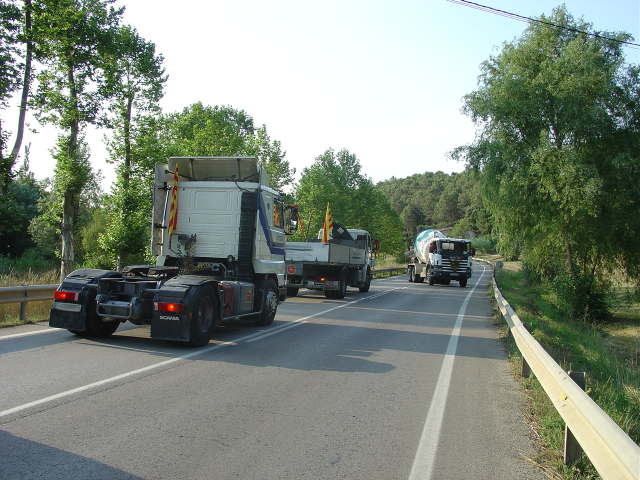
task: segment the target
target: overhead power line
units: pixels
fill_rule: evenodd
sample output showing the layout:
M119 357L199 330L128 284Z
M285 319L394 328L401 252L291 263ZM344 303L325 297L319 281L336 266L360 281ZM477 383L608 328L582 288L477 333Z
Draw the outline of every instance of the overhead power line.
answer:
M469 1L465 0L447 0L448 2L468 7L520 21L531 24L532 23L538 23L553 27L587 35L592 37L604 39L633 47L640 47L639 43L630 42L609 37L598 34L569 27L543 20L524 16L514 13Z

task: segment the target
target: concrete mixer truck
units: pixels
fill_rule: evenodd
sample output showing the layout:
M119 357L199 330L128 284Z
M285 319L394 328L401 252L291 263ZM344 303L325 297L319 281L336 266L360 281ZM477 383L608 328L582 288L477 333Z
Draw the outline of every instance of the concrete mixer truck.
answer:
M449 285L451 280L456 280L461 287L466 287L468 279L471 278L473 249L471 248L470 241L465 239L448 238L444 233L434 229L428 229L418 234L411 249L407 253L409 260L407 267L408 282L422 283L426 280L429 285L440 284Z

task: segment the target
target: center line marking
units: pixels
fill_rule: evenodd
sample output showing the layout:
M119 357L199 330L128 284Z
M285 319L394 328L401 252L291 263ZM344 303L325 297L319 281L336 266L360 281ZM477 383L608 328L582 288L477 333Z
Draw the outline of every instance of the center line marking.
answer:
M484 266L482 272L471 291L467 295L461 306L451 334L431 402L424 425L409 478L409 480L431 480L446 404L458 342L465 312L470 299L484 275L485 271Z
M111 377L49 396L8 409L0 411L0 419L23 411L28 409L114 382L159 368L229 346L234 346L241 342L250 343L279 333L307 322L307 320L352 304L366 300L376 298L396 290L402 289L407 287L398 287L362 298L306 316L282 326L266 332L259 332L246 335L235 339L201 348L186 354Z

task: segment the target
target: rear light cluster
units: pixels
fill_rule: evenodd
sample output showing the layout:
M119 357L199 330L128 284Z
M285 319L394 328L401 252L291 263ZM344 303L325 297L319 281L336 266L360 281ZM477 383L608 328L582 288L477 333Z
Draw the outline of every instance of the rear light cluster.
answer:
M69 302L77 302L79 296L79 292L67 291L66 291L59 290L54 292L54 299L57 300Z
M183 312L184 306L182 303L160 302L154 302L154 310L165 313L179 313Z

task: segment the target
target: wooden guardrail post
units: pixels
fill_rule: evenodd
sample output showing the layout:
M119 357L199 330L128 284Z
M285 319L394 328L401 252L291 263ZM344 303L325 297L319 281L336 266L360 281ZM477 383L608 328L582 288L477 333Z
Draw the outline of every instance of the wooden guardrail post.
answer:
M575 463L582 451L580 446L568 426L565 423L564 450L564 465L571 465ZM568 376L584 391L586 387L586 377L585 372L568 371Z

